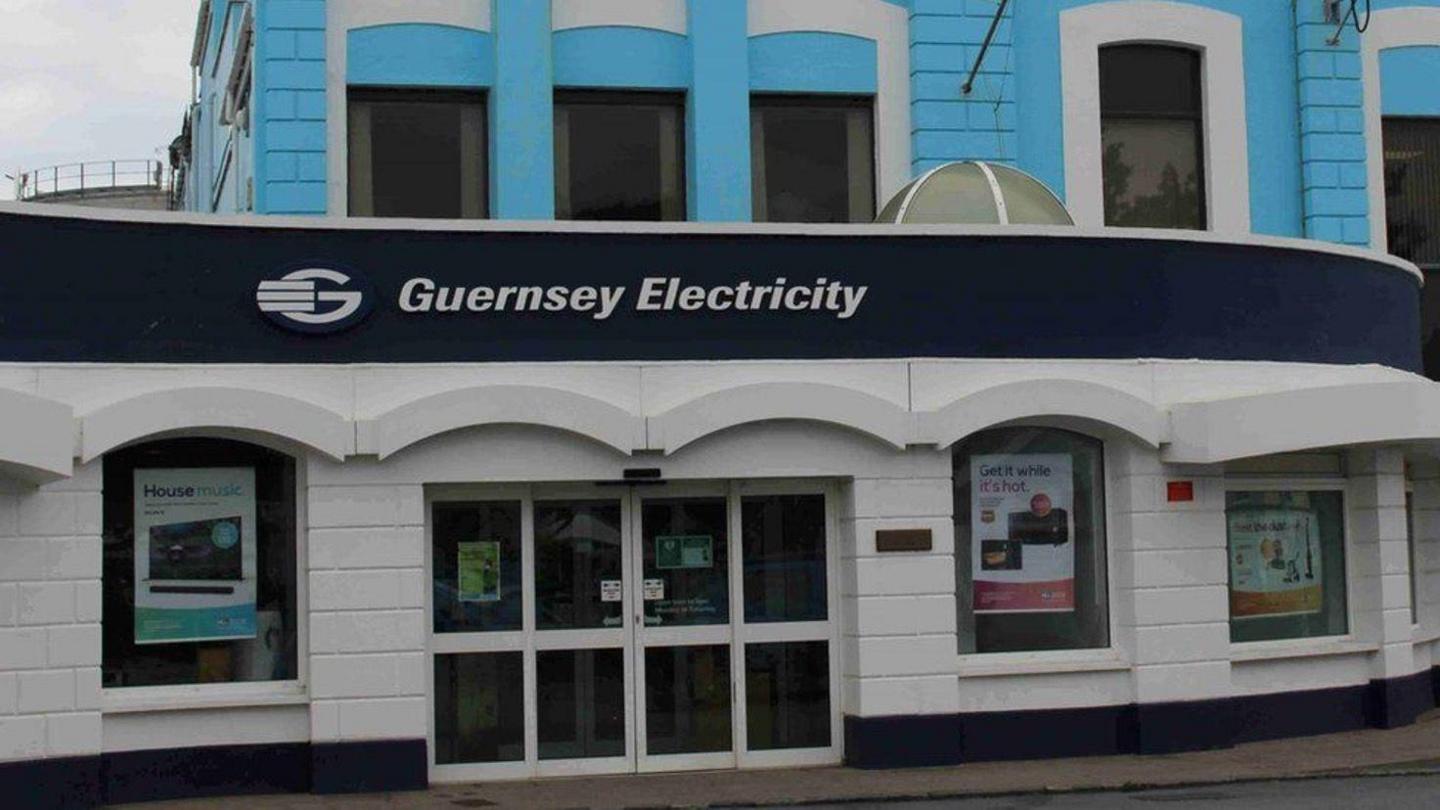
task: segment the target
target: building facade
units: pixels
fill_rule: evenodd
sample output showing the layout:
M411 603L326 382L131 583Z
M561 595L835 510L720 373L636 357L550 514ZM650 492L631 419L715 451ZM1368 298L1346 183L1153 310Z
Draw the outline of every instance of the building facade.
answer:
M201 3L180 215L0 206L0 237L18 268L0 299L0 479L0 786L29 806L69 806L204 794L405 789L440 782L594 773L839 764L870 768L1225 747L1245 741L1414 722L1440 689L1440 391L1426 376L1430 272L1440 251L1440 2L1327 3L1322 0L908 0L444 0L258 0ZM973 160L943 192L979 211L963 223L871 224L926 192L911 182L955 160ZM991 199L992 164L1018 167L1055 190L1077 225L1034 225L1022 200Z

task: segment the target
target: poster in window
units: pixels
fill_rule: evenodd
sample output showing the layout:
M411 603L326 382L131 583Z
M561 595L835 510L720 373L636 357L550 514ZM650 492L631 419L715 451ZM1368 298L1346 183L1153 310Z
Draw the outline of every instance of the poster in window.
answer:
M173 469L137 469L134 474L135 644L155 644L249 638L256 637L257 550L255 476L254 468L181 468Z
M457 543L458 583L459 602L493 603L501 601L500 568L500 543L495 541Z
M1233 511L1228 518L1231 589L1231 617L1239 619L1317 613L1323 609L1323 587L1321 552L1317 515L1310 510L1289 508L1266 508Z
M1075 610L1075 569L1072 460L1068 454L996 454L971 457L973 612L978 613L1067 612Z

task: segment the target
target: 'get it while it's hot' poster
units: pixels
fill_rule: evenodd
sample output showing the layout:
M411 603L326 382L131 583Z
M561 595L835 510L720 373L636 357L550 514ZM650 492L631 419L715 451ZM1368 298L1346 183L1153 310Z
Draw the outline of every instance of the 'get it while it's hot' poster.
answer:
M1071 456L1064 454L998 454L972 456L971 473L973 608L975 613L1067 612L1075 610L1075 566L1073 512L1073 476Z

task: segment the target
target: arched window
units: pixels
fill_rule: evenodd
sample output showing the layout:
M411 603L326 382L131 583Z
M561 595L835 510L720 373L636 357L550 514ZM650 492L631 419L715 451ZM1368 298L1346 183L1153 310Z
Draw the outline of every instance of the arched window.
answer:
M122 687L298 680L296 464L282 453L238 441L202 438L186 438L146 443L110 452L103 460L103 685Z
M1109 643L1109 627L1104 485L1103 442L1086 436L1058 429L1022 427L979 432L955 447L953 466L958 645L961 654L1107 647Z
M1100 48L1099 58L1102 155L1105 224L1110 226L1153 227L1205 230L1206 216L1201 55L1193 50L1174 46L1125 44Z

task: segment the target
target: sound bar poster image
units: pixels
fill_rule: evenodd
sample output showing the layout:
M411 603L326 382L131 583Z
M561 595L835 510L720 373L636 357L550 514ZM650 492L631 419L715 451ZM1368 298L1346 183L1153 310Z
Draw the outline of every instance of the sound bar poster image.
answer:
M1075 610L1075 562L1073 508L1074 485L1071 456L1064 454L998 454L971 457L973 609L975 613L1066 612Z
M1237 619L1317 613L1323 609L1323 594L1320 540L1316 515L1309 510L1289 508L1239 509L1228 517L1231 588L1231 616Z
M155 644L250 638L257 634L256 591L257 578L255 469L251 468L179 468L175 469L136 469L134 483L135 644Z

